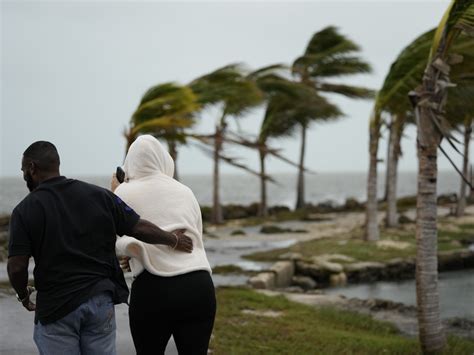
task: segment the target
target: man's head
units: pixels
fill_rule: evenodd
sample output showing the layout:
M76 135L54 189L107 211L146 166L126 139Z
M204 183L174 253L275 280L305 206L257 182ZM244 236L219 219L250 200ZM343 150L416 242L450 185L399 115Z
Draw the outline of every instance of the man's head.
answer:
M23 176L29 190L32 191L43 181L50 178L55 177L60 175L59 171L60 159L56 148L52 143L45 141L37 141L28 147L23 154L22 165Z

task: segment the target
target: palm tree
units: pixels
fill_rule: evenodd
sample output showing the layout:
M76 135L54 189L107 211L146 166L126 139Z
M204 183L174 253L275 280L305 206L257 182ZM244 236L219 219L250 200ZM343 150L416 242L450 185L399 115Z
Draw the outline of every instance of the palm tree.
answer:
M401 138L405 127L407 123L407 117L408 113L402 112L392 116L392 121L389 127L389 138L386 171L386 190L387 194L386 199L387 204L386 219L386 227L398 227L397 204L397 176L399 159L402 153L401 148Z
M417 242L416 280L418 319L420 338L423 353L434 353L440 351L445 347L446 339L440 319L438 286L437 233L437 149L443 137L450 139L449 124L444 115L444 109L447 99L448 88L451 84L450 79L450 66L463 59L458 55L450 52L453 43L462 32L474 36L474 2L470 0L453 0L436 31L430 54L421 85L410 94L414 106L417 125L417 147L419 163L418 178L416 238ZM472 101L472 97L466 99Z
M292 66L292 71L298 81L307 86L316 90L318 94L323 93L333 93L340 94L347 97L356 99L373 97L373 91L365 88L331 83L328 79L363 73L369 73L371 69L369 64L355 54L361 50L355 43L339 33L337 28L330 26L314 34L308 44L304 54L296 59ZM304 190L304 170L302 169L304 160L307 126L306 124L301 124L301 138L300 165L298 176L296 209L305 207Z
M316 90L303 84L282 79L278 79L282 88L277 88L269 97L264 119L262 123L258 139L259 146L261 173L261 215L266 215L267 211L265 169L265 158L268 153L267 142L268 138L274 138L293 134L297 127L307 128L312 121L325 121L335 119L342 115L338 107L332 104L326 99L318 94ZM302 147L302 152L298 166L299 170L305 171L303 158L304 158L305 141L303 138ZM261 83L260 86L269 85L266 83Z
M392 151L399 153L387 158L387 165L392 169L386 173L390 176L387 188L390 192L387 196L387 218L388 226L394 226L391 222L396 222L396 190L397 164L400 151L400 141L405 126L410 123L414 123L413 110L407 95L410 90L422 80L424 70L426 66L435 30L430 30L417 38L402 51L392 65L382 87L378 92L374 106L374 111L378 113L372 119L370 139L370 162L368 188L368 195L366 225L366 240L378 240L377 209L377 198L376 191L377 177L376 170L378 139L383 121L381 117L382 113L390 114L394 119L390 125L391 131L394 136L390 140ZM472 77L466 77L466 73L472 72L472 60L465 60L454 68L453 75L457 82L467 82L463 86L449 89L454 93L460 91L461 87L465 91L468 84L472 84ZM462 35L453 45L453 50L468 59L474 57L474 39ZM458 114L460 106L466 107L466 103L462 104L449 100L447 108L453 112L448 115L454 119ZM394 129L402 131L393 133Z
M213 197L212 222L216 224L223 222L222 210L220 203L220 193L219 162L222 158L221 153L226 130L228 124L227 119L230 115L236 118L243 116L248 110L260 104L263 98L262 94L253 81L248 79L244 69L239 64L231 64L196 79L188 85L198 97L199 103L204 107L218 104L222 105L222 113L215 126L214 143Z
M177 143L186 143L186 136L183 130L194 124L193 115L199 108L196 96L190 88L174 83L165 83L151 87L143 96L137 108L132 116L129 128L124 133L127 140L127 149L139 134L151 134L158 138L163 138L168 142L170 153L175 161L175 178L178 178L176 165L177 155Z

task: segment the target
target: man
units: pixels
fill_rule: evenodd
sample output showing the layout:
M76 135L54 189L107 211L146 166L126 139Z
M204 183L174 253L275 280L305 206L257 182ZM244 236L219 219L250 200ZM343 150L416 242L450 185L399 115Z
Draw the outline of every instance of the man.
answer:
M60 159L55 147L51 142L39 141L30 145L23 154L22 165L23 176L30 193L11 213L8 270L10 281L17 294L17 298L28 311L35 311L34 340L41 354L115 354L115 318L114 305L128 300L128 289L115 254L116 235L129 235L149 244L164 244L181 251L190 253L193 247L191 239L180 230L169 233L142 219L128 206L109 190L61 176L59 171ZM29 298L34 289L27 286L29 257L35 258L34 278L37 291L36 306Z

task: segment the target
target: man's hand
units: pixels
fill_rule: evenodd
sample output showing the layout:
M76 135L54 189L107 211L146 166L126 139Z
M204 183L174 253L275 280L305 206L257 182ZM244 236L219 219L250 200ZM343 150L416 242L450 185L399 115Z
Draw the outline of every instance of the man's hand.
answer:
M179 230L175 230L171 233L176 237L176 243L172 248L176 250L184 252L191 253L193 249L193 244L192 239L184 234L186 230L184 229L177 229Z
M118 258L121 269L125 272L131 272L130 264L129 263L130 257L126 256L119 256Z
M35 303L33 303L30 299L31 294L35 291L34 287L28 286L27 289L27 296L22 303L25 308L29 311L35 311L36 307Z

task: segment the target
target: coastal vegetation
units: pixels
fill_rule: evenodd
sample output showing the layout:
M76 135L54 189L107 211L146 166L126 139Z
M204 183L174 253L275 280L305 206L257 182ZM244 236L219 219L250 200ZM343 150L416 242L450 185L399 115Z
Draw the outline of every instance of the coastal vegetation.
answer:
M328 307L314 307L289 301L282 296L268 296L248 289L236 288L219 288L217 291L218 309L213 337L211 341L211 348L214 354L318 354L421 354L422 352L416 339L404 337L392 324L373 320L370 316ZM474 350L474 342L466 339L450 336L445 350L439 354L471 354Z

